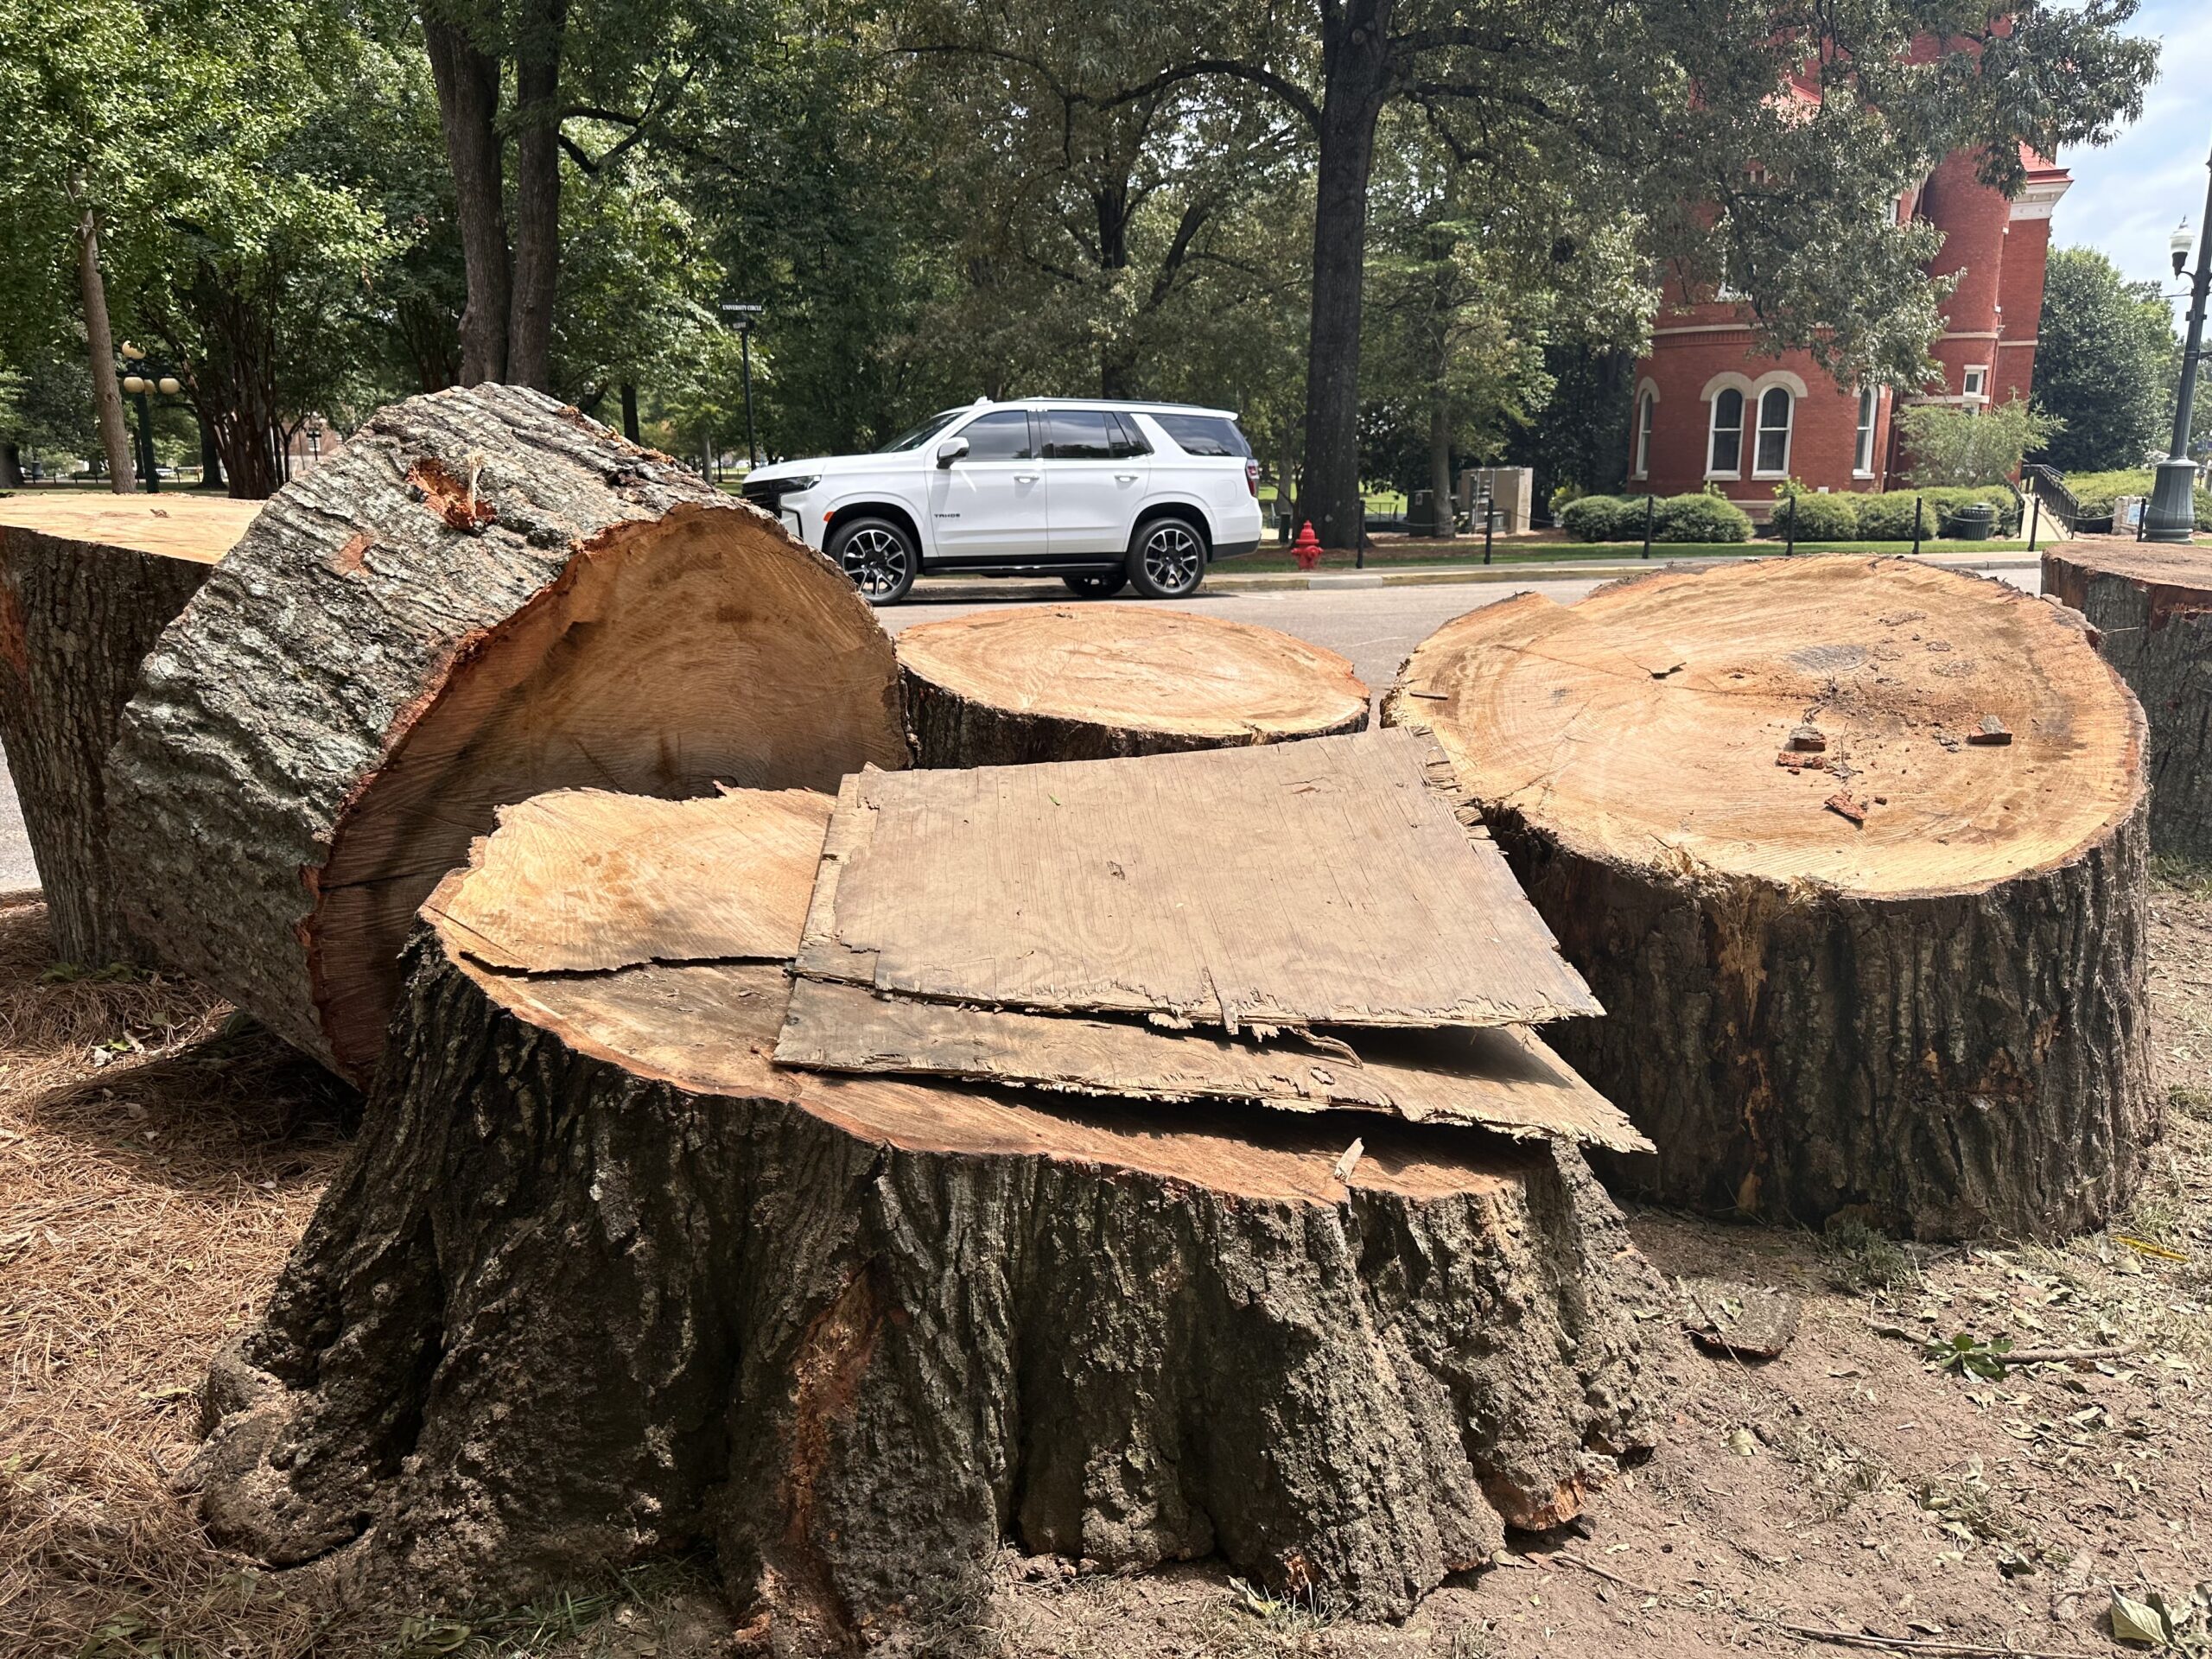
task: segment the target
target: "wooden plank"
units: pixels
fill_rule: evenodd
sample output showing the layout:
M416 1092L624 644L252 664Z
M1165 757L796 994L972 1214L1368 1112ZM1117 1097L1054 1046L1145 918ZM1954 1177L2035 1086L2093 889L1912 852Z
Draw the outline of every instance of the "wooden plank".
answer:
M589 789L550 791L499 810L497 831L474 842L467 880L445 881L422 909L473 957L490 967L538 973L607 970L640 963L764 958L785 962L796 951L832 804L829 796L804 790L728 791L716 797L673 801Z
M1626 1152L1653 1149L1624 1116L1524 1027L1355 1032L1353 1045L1310 1043L1288 1034L1264 1044L1206 1032L1167 1032L1147 1024L1015 1012L884 996L848 983L797 980L774 1057L779 1065L828 1071L910 1073L1166 1102L1236 1098L1288 1110L1354 1109L1388 1113L1410 1121L1480 1126L1516 1139L1560 1135Z
M1136 1013L1218 1025L1413 1026L1529 1024L1602 1012L1484 836L1469 835L1443 755L1428 737L1389 731L1274 746L1088 762L856 775L842 788L797 965L799 973L930 999L1044 1010Z

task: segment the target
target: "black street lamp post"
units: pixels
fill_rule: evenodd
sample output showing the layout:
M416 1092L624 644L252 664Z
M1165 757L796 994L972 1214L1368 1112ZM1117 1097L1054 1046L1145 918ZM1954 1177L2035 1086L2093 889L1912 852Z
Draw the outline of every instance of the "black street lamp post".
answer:
M744 398L747 441L747 472L759 464L755 442L750 364L749 340L750 331L762 308L762 305L725 302L721 308L723 312L734 315L741 339Z
M159 365L148 359L146 353L127 340L118 347L125 372L121 381L123 390L133 397L137 415L139 466L146 492L159 493L160 483L150 424L149 393L156 391L165 396L176 396L181 390L181 383L173 376L160 372Z
M2144 539L2164 543L2188 543L2195 530L2194 489L2197 470L2188 452L2192 422L2198 364L2206 354L2202 342L2209 292L2212 292L2212 184L2209 184L2204 220L2196 239L2196 265L2190 286L2186 336L2181 365L2173 434L2168 458L2158 466L2152 496L2144 515ZM2171 244L2176 276L2183 275L2189 258L2189 239L2185 225Z

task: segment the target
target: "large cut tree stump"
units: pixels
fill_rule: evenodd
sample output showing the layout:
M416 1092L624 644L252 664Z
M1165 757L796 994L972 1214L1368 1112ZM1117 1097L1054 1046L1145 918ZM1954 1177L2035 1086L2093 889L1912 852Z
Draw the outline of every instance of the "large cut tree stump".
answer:
M414 910L504 804L567 784L663 796L700 795L717 785L828 787L865 764L899 766L907 756L891 645L846 578L758 512L729 499L682 467L537 393L486 385L415 398L381 411L333 459L276 497L152 653L111 763L114 856L130 871L131 924L166 961L203 979L350 1079L365 1080L379 1053Z
M2212 549L2087 540L2062 544L2044 553L2042 569L2044 591L2082 613L2099 632L2101 652L2137 694L2147 721L2151 792L2149 831L2153 851L2212 861Z
M495 1605L658 1553L710 1548L734 1596L771 1617L782 1652L837 1652L1006 1542L1120 1569L1217 1552L1238 1570L1364 1613L1402 1614L1449 1572L1484 1561L1510 1525L1545 1528L1573 1516L1617 1458L1654 1443L1637 1320L1661 1291L1572 1144L1397 1122L1387 1116L1039 1098L968 1086L813 1076L769 1064L790 986L784 963L744 952L797 944L808 887L791 849L827 823L829 801L750 793L676 804L570 792L517 811L433 897L359 1140L255 1328L214 1369L211 1438L189 1478L213 1535L281 1567L322 1560L371 1594ZM709 844L733 900L710 918L671 902Z
M2060 609L2002 584L1899 560L1841 556L1670 572L1605 588L1571 607L1526 594L1452 621L1415 651L1385 717L1434 732L1533 899L1608 1012L1555 1030L1560 1052L1657 1144L1656 1156L1620 1166L1621 1177L1671 1203L1812 1224L1847 1211L1924 1236L2067 1235L2109 1217L2131 1192L2160 1119L2147 1072L2144 719L2131 694Z
M984 612L906 629L898 639L898 653L920 765L946 767L1105 759L1272 742L1363 730L1369 721L1370 693L1343 657L1275 631L1157 606L1034 606Z
M0 499L0 729L47 903L57 958L94 966L149 959L124 922L117 895L132 872L110 866L104 763L146 653L249 524L260 504L181 495L124 497L41 492Z

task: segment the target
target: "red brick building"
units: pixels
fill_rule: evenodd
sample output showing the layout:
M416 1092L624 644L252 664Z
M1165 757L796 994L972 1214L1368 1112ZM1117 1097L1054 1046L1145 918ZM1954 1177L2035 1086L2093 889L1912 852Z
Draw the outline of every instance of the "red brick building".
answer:
M1776 485L1791 476L1815 490L1877 492L1889 488L1898 461L1891 426L1894 396L1887 391L1841 386L1804 352L1759 356L1751 348L1752 325L1740 304L1698 299L1677 288L1663 303L1655 322L1651 351L1637 365L1630 448L1629 491L1666 495L1698 491L1710 482L1758 519L1771 511ZM2029 175L2012 200L1977 181L1972 156L1956 151L1898 204L1901 219L1922 218L1944 234L1929 275L1959 278L1942 308L1944 329L1932 348L1942 377L1910 401L1975 404L2026 396L2031 385L2051 211L2072 181L2065 168L2023 152Z

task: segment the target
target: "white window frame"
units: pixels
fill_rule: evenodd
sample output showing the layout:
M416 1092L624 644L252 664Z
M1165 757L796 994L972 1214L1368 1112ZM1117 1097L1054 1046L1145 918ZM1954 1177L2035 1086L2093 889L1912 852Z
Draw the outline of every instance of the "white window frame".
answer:
M1636 404L1635 463L1631 476L1637 479L1648 478L1649 470L1649 452L1656 423L1656 409L1659 396L1656 386L1647 381L1639 389Z
M1880 401L1878 389L1871 385L1861 389L1859 398L1857 423L1855 428L1853 477L1858 478L1873 477L1874 440L1878 421Z
M1708 441L1705 477L1710 480L1737 480L1742 477L1743 447L1745 433L1745 421L1751 407L1749 397L1740 387L1732 384L1721 386L1713 392L1708 401ZM1736 465L1733 468L1721 469L1715 465L1718 439L1724 430L1733 430L1736 439ZM1721 397L1732 392L1738 397L1737 423L1732 429L1719 427L1718 417Z
M1988 371L1986 365L1972 365L1965 368L1962 376L1962 398L1968 403L1980 403L1987 401L1987 381Z
M1783 479L1789 476L1789 458L1794 438L1795 413L1798 400L1786 385L1773 384L1761 387L1756 404L1751 406L1751 475L1755 480ZM1767 468L1759 464L1764 437L1770 429L1764 422L1767 399L1778 392L1784 397L1784 416L1779 429L1782 435L1782 461L1779 468Z

